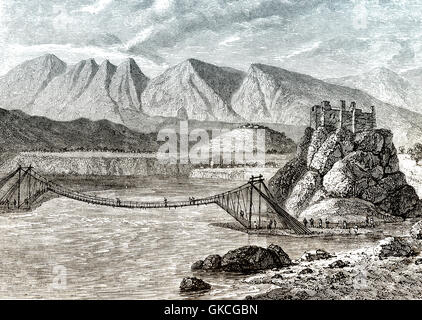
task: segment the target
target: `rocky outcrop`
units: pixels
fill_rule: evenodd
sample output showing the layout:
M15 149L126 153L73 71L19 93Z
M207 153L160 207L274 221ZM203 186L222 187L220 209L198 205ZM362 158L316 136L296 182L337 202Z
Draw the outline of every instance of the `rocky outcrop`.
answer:
M269 185L278 202L298 218L333 218L338 220L346 215L343 209L347 207L355 208L354 203L361 208L366 207L360 213L362 222L367 214L374 215L378 213L389 214L404 217L412 216L418 213L420 208L419 199L413 187L409 186L403 173L399 171L399 162L391 131L384 129L370 130L354 134L346 129L331 129L327 127L320 127L316 130L307 129L298 149L296 158L292 160L271 179ZM354 214L357 210L347 209L347 215Z
M246 246L230 251L224 255L221 264L222 270L233 272L252 272L256 271L283 267L288 265L291 263L284 251L282 255L280 256L282 249L277 246L277 251L274 250L275 246L267 249L256 246Z
M271 244L267 249L256 246L246 246L232 250L227 253L222 257L218 255L210 255L204 260L200 260L196 262L191 266L191 270L195 271L199 270L208 271L216 271L239 272L245 273L276 268L280 268L288 266L292 264L292 262L288 255L284 252L282 248L277 245Z
M179 287L181 292L190 292L203 291L207 291L211 289L211 285L207 283L201 279L194 277L184 277Z
M205 270L217 270L221 268L221 264L222 260L221 256L217 255L209 255L208 258L207 256L203 262L202 269Z

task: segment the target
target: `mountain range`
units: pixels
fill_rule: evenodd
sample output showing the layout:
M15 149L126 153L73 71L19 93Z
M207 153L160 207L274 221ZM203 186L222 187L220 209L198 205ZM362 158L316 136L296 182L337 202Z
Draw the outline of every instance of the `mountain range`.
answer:
M68 65L52 54L48 54L23 63L0 78L0 107L6 109L19 109L31 115L45 116L55 120L69 121L84 117L93 120L106 119L113 122L124 124L139 131L153 123L162 123L171 118L234 123L256 122L261 123L276 123L297 126L308 126L310 107L327 99L338 106L340 100L356 101L359 108L369 110L372 105L376 106L378 127L392 129L395 141L398 145L411 145L422 137L422 119L421 96L411 80L382 68L359 76L323 80L277 67L261 64L252 64L246 73L232 68L217 66L191 58L171 68L151 80L144 74L133 59L128 59L116 66L106 60L100 66L92 59L84 60L74 65Z
M400 75L385 67L379 67L359 75L330 79L326 79L327 82L346 86L364 91L380 100L415 112L422 113L422 82L416 80L417 73L415 70Z

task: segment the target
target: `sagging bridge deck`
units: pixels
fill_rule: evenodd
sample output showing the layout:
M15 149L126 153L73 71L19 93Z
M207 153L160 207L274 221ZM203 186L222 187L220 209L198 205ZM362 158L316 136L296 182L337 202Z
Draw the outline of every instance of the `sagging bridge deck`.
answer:
M212 204L216 204L222 208L241 224L246 228L252 228L254 223L261 227L261 220L264 215L270 215L285 227L293 231L298 234L309 234L312 232L277 204L268 188L265 184L262 176L256 177L251 177L248 182L238 187L228 191L207 197L182 201L155 201L151 202L137 201L132 201L99 197L79 192L65 187L47 179L35 171L33 167L19 167L15 170L0 180L0 205L10 208L30 208L33 203L42 195L47 192L52 192L58 195L72 199L96 205L115 207L139 209L160 208L174 208Z

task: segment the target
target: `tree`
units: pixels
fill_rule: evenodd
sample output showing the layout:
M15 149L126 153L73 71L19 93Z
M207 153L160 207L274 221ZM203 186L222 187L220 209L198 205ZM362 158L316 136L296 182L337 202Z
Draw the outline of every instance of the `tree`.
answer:
M420 143L416 143L413 148L411 154L411 158L413 161L414 159L417 165L421 159L422 161L422 144Z

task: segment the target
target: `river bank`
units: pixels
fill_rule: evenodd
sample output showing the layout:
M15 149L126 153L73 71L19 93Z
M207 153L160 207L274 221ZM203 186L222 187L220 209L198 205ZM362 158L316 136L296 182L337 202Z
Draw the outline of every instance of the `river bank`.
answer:
M297 261L290 267L275 271L270 271L244 279L245 283L252 285L263 284L275 284L278 288L253 296L247 296L246 299L272 300L370 300L421 299L422 281L422 257L420 253L420 243L416 244L410 237L405 238L387 238L381 241L376 245L343 253L335 253L331 258L312 261L301 260ZM398 243L406 249L402 251L401 247L396 252L387 250L385 246L390 245L394 246ZM407 248L411 248L408 252Z

